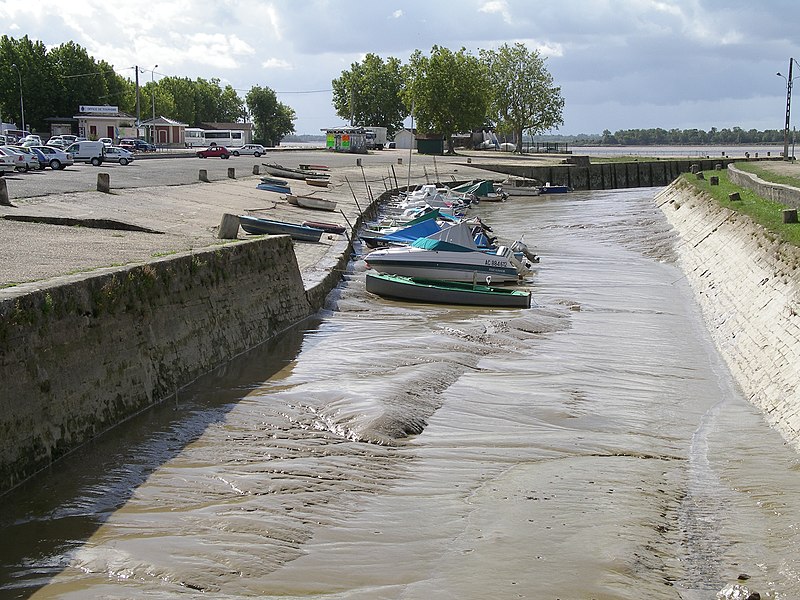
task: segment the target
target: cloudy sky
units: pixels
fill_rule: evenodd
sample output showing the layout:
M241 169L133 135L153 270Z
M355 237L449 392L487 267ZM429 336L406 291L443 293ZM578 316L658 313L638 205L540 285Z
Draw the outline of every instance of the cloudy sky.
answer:
M111 63L122 75L133 79L133 65L149 70L141 78L168 76L218 78L244 95L254 84L275 89L281 101L297 111L296 132L318 134L321 128L345 124L332 109L331 81L369 52L406 61L415 48L428 54L433 45L476 52L519 41L541 52L565 100L564 123L557 133L573 134L637 128L724 128L782 129L785 121L786 81L775 74L787 75L791 56L799 58L800 1L794 0L169 0L47 2L0 0L0 31L16 38L26 35L51 47L71 40L87 49L90 55ZM799 64L792 75L800 76Z

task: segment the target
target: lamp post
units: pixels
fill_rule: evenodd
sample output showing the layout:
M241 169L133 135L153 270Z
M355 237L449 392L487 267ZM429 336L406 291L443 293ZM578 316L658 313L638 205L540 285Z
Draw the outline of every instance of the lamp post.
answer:
M18 66L14 63L12 64L12 68L16 69L18 73L19 78L20 98L21 115L22 125L22 130L26 131L25 121L24 108L23 92L22 85L21 72Z
M791 103L791 95L793 80L792 74L793 64L797 62L794 58L789 58L789 64L788 77L779 72L776 73L776 75L784 78L787 83L786 106L784 134L784 153L783 151L784 160L789 160L788 150L789 142L790 115Z
M154 84L154 70L158 67L157 63L151 70L151 86L153 86L151 90L152 104L152 110L151 133L151 141L154 145L156 143L155 136L155 107Z

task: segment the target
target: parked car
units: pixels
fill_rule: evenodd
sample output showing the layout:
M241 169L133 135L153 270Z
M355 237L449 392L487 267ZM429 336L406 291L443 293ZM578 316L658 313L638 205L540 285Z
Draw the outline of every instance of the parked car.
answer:
M207 148L196 153L197 157L204 158L214 157L218 157L224 159L228 159L232 153L224 146L215 145Z
M24 154L26 158L27 166L26 170L39 170L43 168L40 162L38 157L35 153L31 151L30 147L21 146L19 147L15 147L15 150Z
M109 147L113 145L113 142L112 138L104 137L97 140L101 142L105 145L103 146Z
M70 144L66 140L59 136L54 136L47 141L46 145L56 147L63 149ZM43 143L39 145L44 145Z
M94 166L100 166L105 158L104 153L105 148L102 142L84 140L82 141L77 141L69 146L66 151L72 155L75 162L91 163Z
M15 162L16 158L11 156L6 155L0 152L0 176L4 175L8 172L13 172L15 168Z
M0 151L7 156L14 158L14 169L19 172L24 172L28 171L32 168L38 168L38 161L21 151L20 146L11 146L8 145L0 147ZM35 162L35 166L31 165Z
M120 141L119 146L127 150L131 151L154 152L157 150L156 146L143 140L137 139L124 139Z
M40 169L43 170L48 166L49 166L49 162L47 158L44 153L40 150L38 146L30 146L29 148L32 153L36 156L38 160L40 165Z
M252 155L258 157L266 153L266 149L264 146L257 144L247 144L239 148L235 148L231 151L234 156L245 155Z
M74 135L68 134L62 134L58 137L60 137L66 145L68 145L75 142L75 141L79 141L78 137ZM80 139L84 139L86 138L82 138Z
M128 164L134 160L134 154L124 148L117 146L107 146L104 151L106 160L110 162L117 162L123 166Z
M24 142L36 142L40 145L41 145L42 141L40 136L36 134L30 134L26 136L25 137L23 141Z
M32 148L40 151L48 160L48 164L52 170L58 169L63 170L68 166L72 166L74 162L73 156L62 149L52 146L46 145L44 146L32 147Z

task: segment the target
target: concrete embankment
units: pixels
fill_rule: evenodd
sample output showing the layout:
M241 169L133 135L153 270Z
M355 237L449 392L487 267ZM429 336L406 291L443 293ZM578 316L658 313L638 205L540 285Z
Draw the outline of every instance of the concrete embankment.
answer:
M554 185L566 185L576 190L601 190L626 188L667 186L681 174L690 172L695 164L700 171L714 170L719 166L723 168L738 160L724 157L713 159L682 159L648 160L590 164L588 157L577 156L565 159L569 164L532 165L528 164L480 164L484 169L517 176L535 179L542 182L549 182Z
M0 409L0 491L4 491L111 426L172 395L189 382L315 312L326 290L311 291L311 300L306 294L289 237L279 236L179 255L132 267L110 268L99 274L59 277L33 291L0 302L0 379L4 384Z
M679 179L657 195L656 202L681 238L676 248L681 266L701 307L713 339L747 398L764 413L766 418L794 448L800 451L800 249L781 241L746 216L723 207Z

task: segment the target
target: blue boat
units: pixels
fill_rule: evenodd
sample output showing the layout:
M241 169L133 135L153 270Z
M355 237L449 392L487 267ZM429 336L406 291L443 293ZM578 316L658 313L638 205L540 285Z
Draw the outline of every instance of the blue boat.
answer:
M287 186L274 183L262 182L256 186L257 189L285 194L290 194L291 192L289 187Z
M325 231L322 229L279 221L258 218L244 215L240 215L239 220L242 228L246 233L261 235L290 235L294 240L318 242Z
M571 192L572 188L566 185L552 185L548 182L545 186L540 186L539 189L540 194L547 194L564 193Z

